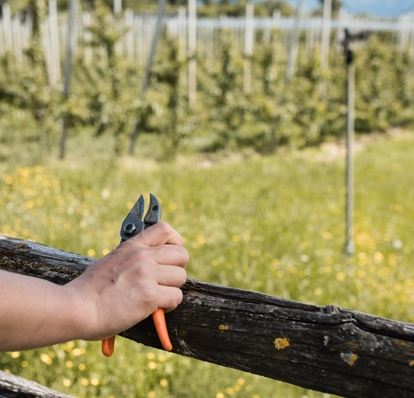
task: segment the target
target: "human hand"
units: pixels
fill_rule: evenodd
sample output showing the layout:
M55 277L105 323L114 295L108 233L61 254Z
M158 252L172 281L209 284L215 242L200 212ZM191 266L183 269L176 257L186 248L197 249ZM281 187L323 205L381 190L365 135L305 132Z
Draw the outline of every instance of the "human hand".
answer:
M71 282L64 286L76 300L82 315L80 338L87 340L97 340L112 336L129 328L147 317L160 307L168 311L177 307L182 300L182 293L180 288L186 281L185 267L188 261L188 253L184 247L182 238L173 228L166 223L160 222L145 230L136 236L123 243L107 255L94 263L80 276Z

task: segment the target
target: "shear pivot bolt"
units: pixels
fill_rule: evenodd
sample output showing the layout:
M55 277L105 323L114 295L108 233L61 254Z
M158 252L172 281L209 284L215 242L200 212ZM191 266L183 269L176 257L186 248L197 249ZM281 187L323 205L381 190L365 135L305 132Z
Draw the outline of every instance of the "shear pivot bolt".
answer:
M136 225L133 223L130 223L126 224L124 228L124 232L127 234L131 234L135 232L137 229Z

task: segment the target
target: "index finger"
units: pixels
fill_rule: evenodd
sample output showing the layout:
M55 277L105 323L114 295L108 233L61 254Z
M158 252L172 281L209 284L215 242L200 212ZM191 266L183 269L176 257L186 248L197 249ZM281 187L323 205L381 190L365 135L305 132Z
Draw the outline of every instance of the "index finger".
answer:
M146 229L143 232L130 239L136 242L138 242L147 246L152 247L168 244L183 246L184 242L180 234L167 223L163 222L159 222Z

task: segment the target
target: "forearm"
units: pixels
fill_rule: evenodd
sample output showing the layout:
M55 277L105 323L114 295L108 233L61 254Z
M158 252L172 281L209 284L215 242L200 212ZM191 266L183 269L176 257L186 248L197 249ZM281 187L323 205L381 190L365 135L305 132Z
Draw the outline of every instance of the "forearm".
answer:
M75 339L96 340L112 336L131 327L147 317L159 308L174 309L182 300L181 286L185 283L186 275L184 268L188 261L188 253L182 246L182 237L166 223L158 223L123 244L90 266L77 278L65 285L61 286L36 278L15 274L0 270L0 351L19 350L44 346Z
M7 351L27 349L55 344L73 339L80 338L79 331L83 329L84 318L79 306L81 298L76 298L64 287L36 278L0 271L0 351Z

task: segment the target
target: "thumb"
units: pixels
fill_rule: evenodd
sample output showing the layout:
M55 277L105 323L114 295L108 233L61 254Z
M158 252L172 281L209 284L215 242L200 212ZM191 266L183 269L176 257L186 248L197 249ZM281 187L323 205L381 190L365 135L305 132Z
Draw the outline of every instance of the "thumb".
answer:
M144 230L144 231L129 240L151 247L169 244L181 246L184 244L183 239L180 234L167 223L163 222L159 222Z

